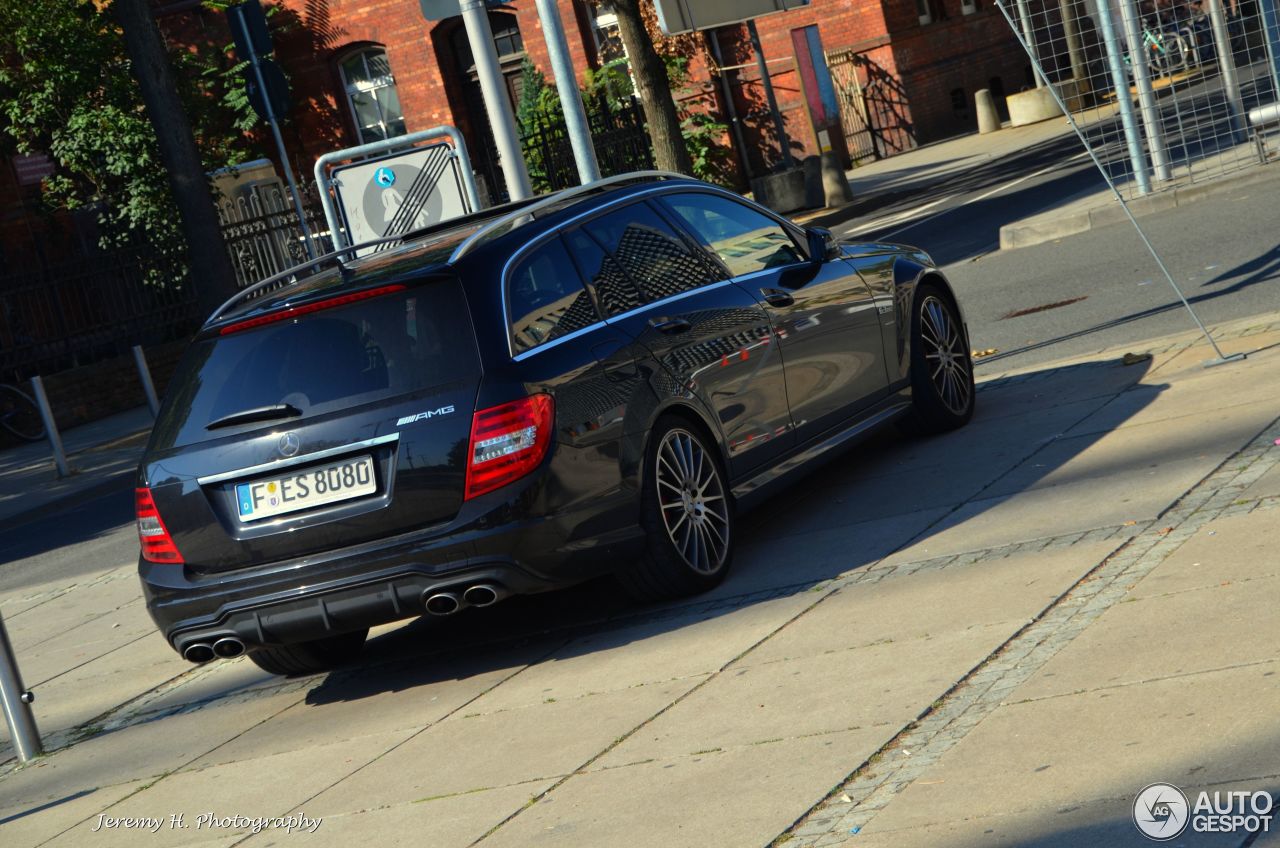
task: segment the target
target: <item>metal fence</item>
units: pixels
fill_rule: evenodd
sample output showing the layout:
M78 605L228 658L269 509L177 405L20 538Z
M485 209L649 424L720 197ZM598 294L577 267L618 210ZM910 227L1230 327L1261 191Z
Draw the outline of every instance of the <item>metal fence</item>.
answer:
M224 198L217 203L219 219L228 251L235 269L237 286L242 288L294 266L306 259L306 252L298 216L286 191L277 180L268 183L251 185L240 189L235 196ZM317 239L317 251L326 252L332 249L327 232L327 226L314 184L303 183L299 187L309 227Z
M1275 0L1013 0L995 0L1038 70L1037 90L1016 94L1024 103L1062 101L1069 108L1091 152L1125 199L1220 176L1275 160L1280 119L1280 69L1276 54L1280 39Z
M49 373L128 353L133 344L152 344L177 339L194 330L199 318L193 290L187 278L165 279L139 246L127 246L72 260L49 264L36 270L0 276L0 379L21 380L38 373Z
M638 170L648 170L654 167L652 144L641 104L633 97L619 103L611 104L604 99L587 101L587 118L602 177ZM523 130L522 142L533 187L537 191L553 191L579 185L579 178L576 163L563 116L550 120L540 120Z

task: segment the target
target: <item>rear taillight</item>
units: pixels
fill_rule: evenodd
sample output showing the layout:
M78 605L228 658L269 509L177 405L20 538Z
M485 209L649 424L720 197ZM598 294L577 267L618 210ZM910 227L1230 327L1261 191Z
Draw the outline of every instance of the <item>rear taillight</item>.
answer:
M138 533L143 558L152 562L174 564L183 564L183 559L167 529L157 509L150 488L136 488L135 493L135 505Z
M470 499L492 491L523 477L538 466L546 454L550 442L554 416L552 396L545 394L539 394L478 411L474 414L469 447L465 499Z

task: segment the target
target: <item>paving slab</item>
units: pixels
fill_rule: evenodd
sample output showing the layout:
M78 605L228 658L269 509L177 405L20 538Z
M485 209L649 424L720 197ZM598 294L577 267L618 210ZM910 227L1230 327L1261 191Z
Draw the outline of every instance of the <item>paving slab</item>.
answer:
M474 704L474 712L452 717L429 728L307 803L308 810L321 815L352 812L453 794L559 777L574 771L697 684L698 678L639 686L630 689L484 713L482 701Z
M1280 576L1280 557L1276 556L1275 531L1277 516L1273 511L1260 511L1237 516L1222 517L1204 525L1176 551L1131 590L1130 597L1137 599L1154 597L1181 591L1215 587L1223 584Z
M95 816L99 810L106 808L135 793L146 785L146 781L130 781L107 786L82 785L81 789L70 785L59 788L52 796L38 802L11 804L0 793L0 833L7 848L23 848L40 845L56 837L77 823Z
M880 642L901 642L1005 621L1030 620L1106 557L1118 545L1118 541L1075 545L1070 548L1004 557L903 576L891 576L874 584L845 586L799 620L794 621L742 660L743 666L820 655L847 648L863 647Z
M182 814L187 828L164 828L147 836L145 844L154 848L184 844L211 836L194 831L194 823L199 815L209 813L219 816L269 817L282 815L296 809L340 779L404 740L409 732L395 732L340 741L304 750L168 775L117 804L101 811L113 816L160 817ZM126 830L93 830L96 815L49 843L52 848L80 848L84 846L134 846L140 843L137 833ZM249 827L231 827L215 836L248 835Z
M1080 804L1106 799L1131 798L1143 787L1154 782L1212 784L1276 774L1280 737L1275 728L1274 705L1280 695L1280 660L1263 665L1216 670L1133 685L1002 706L970 731L924 778L911 784L872 820L869 833L922 826L972 817L1005 815L1014 810ZM1110 650L1125 650L1125 646L1112 643Z
M702 755L577 774L484 841L485 848L507 848L511 846L628 846L632 848L671 848L675 846L763 846L792 822L798 813L837 783L851 767L876 749L878 736L875 732L853 731L779 743L763 744Z
M466 848L511 814L521 809L532 799L552 785L551 781L536 782L384 807L364 812L324 816L314 834L286 836L278 831L264 831L242 843L247 848L264 848L268 846L295 843L308 846L345 846L373 844L383 848L417 848ZM313 817L305 807L301 812Z
M700 751L751 746L765 742L854 729L880 728L881 744L888 741L1025 622L1004 621L929 637L835 651L821 655L736 667L710 681L603 756L601 766L618 766L650 759L686 756Z
M645 684L698 678L719 670L813 603L818 598L808 592L750 603L739 607L653 621L621 628L609 628L575 639L547 658L519 673L498 689L485 695L475 708L488 710L505 709L591 694L618 691Z

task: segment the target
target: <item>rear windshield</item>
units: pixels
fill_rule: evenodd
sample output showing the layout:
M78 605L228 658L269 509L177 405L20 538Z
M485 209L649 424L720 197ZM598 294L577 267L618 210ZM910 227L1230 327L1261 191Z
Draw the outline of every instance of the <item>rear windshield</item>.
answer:
M479 365L470 320L458 281L444 278L408 290L229 335L197 341L187 351L166 392L166 400L156 425L152 446L160 450L221 437L248 427L275 426L279 421L207 429L208 424L231 414L287 403L301 411L301 416L282 420L296 420L423 389L479 373Z

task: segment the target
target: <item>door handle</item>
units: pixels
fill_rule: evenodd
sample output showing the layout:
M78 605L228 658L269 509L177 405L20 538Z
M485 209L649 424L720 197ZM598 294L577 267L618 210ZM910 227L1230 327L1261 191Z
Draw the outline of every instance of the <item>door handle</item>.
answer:
M658 331L669 335L673 335L685 332L691 329L691 324L688 320L681 318L656 318L650 320L649 324L654 329Z
M768 289L762 289L761 293L766 302L774 306L781 307L790 306L794 304L794 297L790 294L782 290L770 288Z

